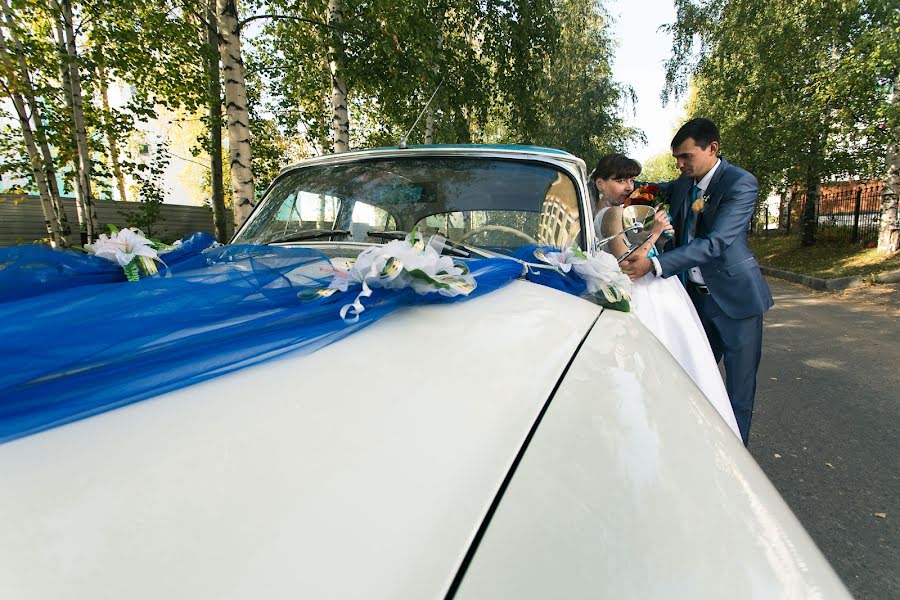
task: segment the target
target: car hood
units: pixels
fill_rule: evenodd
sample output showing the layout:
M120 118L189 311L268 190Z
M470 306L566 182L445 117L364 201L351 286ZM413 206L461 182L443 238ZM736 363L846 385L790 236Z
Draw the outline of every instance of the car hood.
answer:
M302 597L418 598L444 595L486 512L542 408L601 309L585 301L545 287L518 280L494 293L462 303L404 309L341 341L309 355L291 355L130 406L0 446L0 515L0 598L191 598Z

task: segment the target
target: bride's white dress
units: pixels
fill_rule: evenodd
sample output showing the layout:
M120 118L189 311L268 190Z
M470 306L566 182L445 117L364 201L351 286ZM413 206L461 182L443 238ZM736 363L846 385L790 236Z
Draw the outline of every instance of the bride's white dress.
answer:
M649 273L634 281L631 304L634 313L671 353L709 400L738 438L740 434L729 398L700 319L687 292L677 277L662 278ZM598 214L595 223L600 223L604 209Z

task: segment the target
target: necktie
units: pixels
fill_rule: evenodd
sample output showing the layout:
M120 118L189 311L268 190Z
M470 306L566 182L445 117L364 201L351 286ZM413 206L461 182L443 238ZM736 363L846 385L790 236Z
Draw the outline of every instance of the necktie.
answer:
M684 230L681 236L681 245L687 245L693 237L692 232L693 223L695 216L693 210L693 205L699 195L700 189L697 185L693 185L690 191L688 207L686 207L687 212L684 221ZM683 284L686 285L687 279L687 273L682 271L679 275Z
M697 185L693 185L690 191L689 202L687 207L687 211L684 223L684 230L682 237L682 245L687 245L693 237L692 229L695 217L693 206L699 195L700 189Z

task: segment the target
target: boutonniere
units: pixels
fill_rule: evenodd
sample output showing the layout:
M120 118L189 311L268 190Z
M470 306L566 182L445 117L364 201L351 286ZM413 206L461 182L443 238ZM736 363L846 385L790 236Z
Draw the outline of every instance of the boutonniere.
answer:
M694 201L691 207L691 209L694 214L698 214L704 212L705 208L706 208L707 198L703 196L701 196Z

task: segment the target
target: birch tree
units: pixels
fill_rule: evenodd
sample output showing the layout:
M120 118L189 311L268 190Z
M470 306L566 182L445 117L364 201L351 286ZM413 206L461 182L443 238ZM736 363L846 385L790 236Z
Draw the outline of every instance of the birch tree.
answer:
M13 104L30 161L31 172L38 189L44 219L51 245L64 247L68 245L60 220L60 216L55 206L48 183L44 158L38 149L31 124L32 119L40 122L40 114L33 111L30 116L22 95L17 88L22 87L33 99L33 92L27 72L15 72L22 67L22 60L14 61L9 52L5 36L0 27L0 60L2 64L3 79L2 83L5 94ZM16 35L9 20L9 9L5 2L1 3L9 34Z
M197 2L201 0L82 0L7 0L4 23L14 22L16 30L26 36L21 49L7 48L12 61L27 61L34 86L36 100L21 94L31 115L32 137L43 159L45 179L51 198L58 197L65 190L56 190L56 174L63 174L63 185L74 185L84 237L96 235L96 218L89 209L96 198L95 191L117 186L120 198L127 196L124 179L128 174L139 180L145 179L149 168L145 160L129 152L126 141L139 136L137 125L157 117L159 107L193 112L207 96L202 84L204 71L201 65L205 43L201 44L196 26L184 20L182 2ZM5 174L22 176L38 188L31 169L9 155L19 152L27 156L25 134L20 133L18 142L8 137L2 141L6 153L0 165ZM124 105L110 106L108 90L114 84L130 89Z
M900 219L898 219L898 197L900 197L900 122L895 121L892 130L892 138L888 146L885 159L885 172L883 181L880 226L877 249L880 253L889 254L898 251L900 247ZM895 77L891 98L891 105L895 107L900 91L900 82Z
M338 28L343 25L343 0L328 0L327 23L332 27L329 31L330 44L328 49L329 63L329 69L331 80L332 137L334 152L343 152L350 150L350 126L347 107L347 86L344 73L345 67L344 55L345 51L342 33Z
M0 0L0 9L12 49L10 54L0 26L0 52L3 56L4 71L3 86L15 109L31 164L32 174L39 191L39 195L49 238L52 245L64 247L68 245L68 237L71 232L69 227L65 209L62 204L56 178L56 172L35 90L32 83L31 68L26 59L26 53L18 36L17 27L7 0Z
M235 225L239 226L247 219L255 204L255 195L249 127L249 114L242 56L240 31L236 0L217 0L221 58L225 82L225 93L227 128L228 133L234 219Z
M220 60L218 24L216 16L216 0L207 0L206 12L205 37L208 54L206 59L208 87L208 117L211 199L211 206L216 237L222 244L227 240L226 216L225 212L222 149L222 95L219 66Z
M71 100L71 114L77 151L76 174L79 184L79 199L83 212L82 218L88 243L92 243L99 232L91 180L92 158L87 136L79 61L75 35L74 17L70 0L59 0L55 5L57 12L56 32L61 54L62 76L66 84L66 91Z

